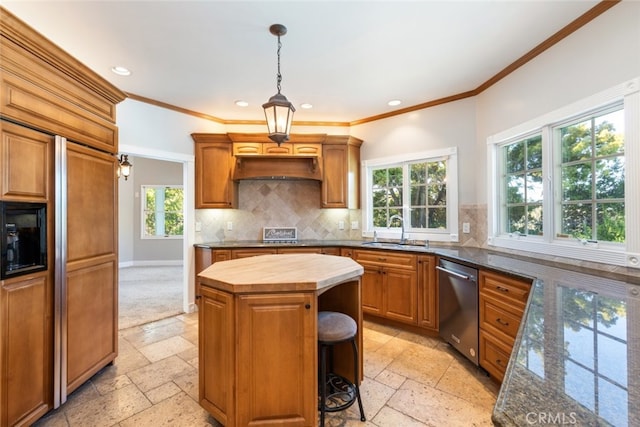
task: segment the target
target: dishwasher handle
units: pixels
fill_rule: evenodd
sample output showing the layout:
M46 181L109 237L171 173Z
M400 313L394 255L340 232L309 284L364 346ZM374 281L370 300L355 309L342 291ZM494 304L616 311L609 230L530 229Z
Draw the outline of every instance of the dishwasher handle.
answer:
M459 273L455 271L451 270L445 268L440 266L436 266L436 270L437 269L446 273L462 279L472 281L472 280L471 276Z

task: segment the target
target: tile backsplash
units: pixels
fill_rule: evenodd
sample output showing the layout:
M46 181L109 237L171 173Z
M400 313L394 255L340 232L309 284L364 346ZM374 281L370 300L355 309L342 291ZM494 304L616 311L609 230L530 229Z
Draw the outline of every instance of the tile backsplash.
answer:
M361 238L361 210L337 209L320 209L321 191L319 182L307 180L247 180L239 182L239 198L238 209L196 209L195 214L195 221L201 223L201 231L196 233L196 243L229 241L262 240L262 227L298 227L298 240L345 240ZM352 221L359 223L357 229L351 230ZM338 229L341 221L344 225L344 230Z

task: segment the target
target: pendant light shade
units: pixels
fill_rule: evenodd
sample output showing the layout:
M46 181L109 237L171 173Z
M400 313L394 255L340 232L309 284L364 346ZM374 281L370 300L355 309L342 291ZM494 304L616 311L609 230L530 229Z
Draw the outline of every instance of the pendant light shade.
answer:
M277 68L277 93L270 98L269 101L262 105L267 123L269 138L279 145L288 140L292 123L295 108L281 92L281 84L282 76L280 70L280 52L281 46L280 37L286 34L287 28L280 24L273 24L270 28L271 34L276 35L278 39L278 44L277 55L278 59Z

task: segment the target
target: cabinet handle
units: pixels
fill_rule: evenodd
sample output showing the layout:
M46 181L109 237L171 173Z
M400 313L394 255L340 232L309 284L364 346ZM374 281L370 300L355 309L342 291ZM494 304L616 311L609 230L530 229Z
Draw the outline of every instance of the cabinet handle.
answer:
M309 304L305 304L305 309L310 309L311 307L311 305Z
M502 360L500 359L496 359L496 363L497 365L502 367L504 366Z
M508 326L509 324L509 322L506 322L501 319L502 318L498 318L497 317L496 322L504 326Z
M501 292L506 293L510 292L508 291L510 290L506 288L501 286L496 286L496 289Z
M382 262L386 261L386 258L380 257L378 257L378 261L384 261Z

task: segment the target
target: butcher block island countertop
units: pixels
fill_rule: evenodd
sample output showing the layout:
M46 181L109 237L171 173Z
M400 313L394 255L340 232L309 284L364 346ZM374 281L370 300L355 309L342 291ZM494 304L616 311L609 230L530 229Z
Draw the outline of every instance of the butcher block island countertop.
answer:
M361 277L364 268L348 257L317 254L270 254L213 263L196 277L200 295L199 304L199 402L217 421L226 426L277 426L316 427L318 423L317 316L319 311L337 311L350 315L358 325L357 344L362 349ZM353 379L353 358L350 346L337 345L334 349L334 372ZM362 378L362 351L359 351L360 364L358 383Z
M282 254L278 255L265 255L214 263L199 274L200 283L235 294L258 292L322 291L335 285L362 275L364 268L350 258L346 257L316 254Z

